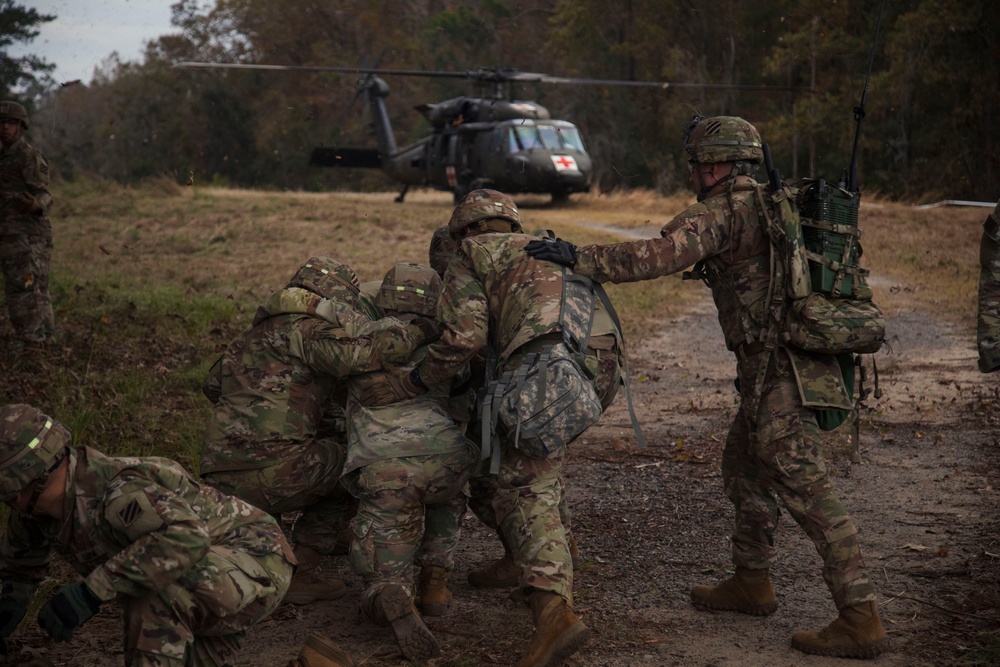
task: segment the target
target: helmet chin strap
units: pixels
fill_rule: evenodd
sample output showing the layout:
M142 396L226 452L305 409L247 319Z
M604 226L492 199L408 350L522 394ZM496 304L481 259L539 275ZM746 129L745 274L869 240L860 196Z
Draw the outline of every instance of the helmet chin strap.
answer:
M731 166L730 173L720 179L716 179L710 187L704 183L703 176L699 171L699 178L700 188L697 197L697 201L701 202L708 197L710 193L716 189L720 185L736 178L735 170Z

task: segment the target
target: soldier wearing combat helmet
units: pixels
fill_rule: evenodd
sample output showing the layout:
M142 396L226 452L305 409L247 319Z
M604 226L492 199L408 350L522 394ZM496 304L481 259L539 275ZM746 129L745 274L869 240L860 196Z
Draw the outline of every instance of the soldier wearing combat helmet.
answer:
M57 642L67 641L110 600L121 600L125 611L124 664L165 667L233 664L245 634L278 606L292 576L294 557L275 520L259 509L195 481L179 464L164 458L108 457L89 447L74 448L68 428L29 405L0 406L0 499L11 508L0 545L0 651L27 613L38 588L46 576L52 552L57 552L83 577L61 587L38 611L38 624ZM353 663L336 659L341 653L321 637L313 637L293 664L299 667L336 667Z
M357 274L348 265L327 257L313 257L298 269L285 287L271 294L259 307L248 330L233 340L209 373L204 389L215 406L205 433L200 472L206 481L272 514L301 511L292 531L299 565L285 601L298 605L338 597L346 592L344 582L317 576L322 557L336 552L340 530L353 510L354 501L339 484L347 446L343 434L321 432L321 424L335 402L342 406L346 396L345 378L404 361L437 328L420 318L408 324L390 317L376 321L361 313Z
M52 246L52 231L48 213L53 201L49 191L49 166L43 155L24 139L23 133L29 128L27 112L22 104L12 101L0 101L0 264L4 277L6 307L18 339L13 348L40 347L54 340L54 326L49 287L49 276Z
M533 256L573 267L576 272L603 282L634 282L671 274L697 263L696 272L711 288L728 349L735 353L741 403L727 438L722 461L723 484L737 512L731 547L736 574L718 585L698 585L691 592L692 603L700 607L761 615L771 614L778 605L769 575L776 556L773 540L778 518L776 495L813 542L824 563L823 575L839 612L838 618L820 632L796 632L791 645L802 652L853 658L873 658L888 648L889 641L877 613L875 589L864 564L854 523L835 493L818 445L820 431L815 412L802 403L806 394L824 406L851 409L837 357L802 353L779 345L776 349L765 345L769 293L786 294L783 284L772 291L771 246L752 175L763 157L759 132L742 117L693 118L685 127L684 142L691 170L690 182L700 201L663 226L660 238L578 248L565 241L536 241L526 249Z
M533 612L534 632L518 667L549 667L577 652L588 640L591 632L572 608L573 564L559 510L562 487L560 476L567 445L601 416L602 403L590 375L578 365L588 356L586 336L580 337L580 313L592 313L594 293L581 283L565 280L569 272L547 262L533 261L524 251L533 237L522 233L520 214L510 197L493 190L473 190L456 206L447 228L460 247L447 268L437 313L442 330L441 340L428 346L426 356L413 368L381 373L382 383L372 383L358 400L369 407L409 400L449 383L457 371L479 354L490 360L486 365L486 393L497 399L483 401L479 419L483 433L480 441L499 484L492 502L501 535L520 571L519 588ZM555 393L569 400L557 419L532 421L545 426L541 435L523 417L538 405L550 406ZM514 378L529 378L533 380L518 386ZM500 406L494 413L485 406Z

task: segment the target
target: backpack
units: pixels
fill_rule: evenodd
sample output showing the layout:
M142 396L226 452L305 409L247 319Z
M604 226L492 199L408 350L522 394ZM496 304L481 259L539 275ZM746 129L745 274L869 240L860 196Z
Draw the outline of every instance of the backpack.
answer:
M777 255L781 260L787 300L779 315L778 342L792 348L817 354L870 354L879 350L885 339L885 318L881 310L872 300L872 294L867 282L868 271L859 266L862 253L857 218L859 196L829 185L822 179L804 179L791 188L784 186L777 190L759 186L755 195L767 221L767 231ZM780 280L780 275L772 275L772 280Z
M593 383L594 376L585 359L593 325L596 299L600 299L619 332L621 328L617 315L602 286L563 267L563 285L559 318L561 332L537 338L521 347L515 355L524 354L519 363L494 379L497 351L492 339L487 352L487 382L479 401L481 437L481 461L491 457L490 471L495 474L499 469L501 448L495 445L495 439L533 458L547 458L570 443L601 418L603 409ZM622 381L625 386L630 415L640 447L647 445L633 409L626 361Z

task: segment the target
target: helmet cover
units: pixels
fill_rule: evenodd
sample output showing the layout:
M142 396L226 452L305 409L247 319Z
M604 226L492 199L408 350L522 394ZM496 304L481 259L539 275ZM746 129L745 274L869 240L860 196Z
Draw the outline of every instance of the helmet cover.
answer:
M426 266L414 263L399 263L390 269L386 274L376 297L376 305L383 310L414 314L434 318L441 289L441 279L437 272Z
M293 275L286 287L300 287L328 299L338 300L357 307L359 301L360 285L357 275L351 267L339 261L326 257L312 257Z
M72 440L69 430L60 423L31 406L22 404L10 404L0 408L0 501L7 502L44 475L64 455Z
M486 189L480 189L469 192L455 208L447 227L453 239L461 238L463 230L471 226L493 219L502 219L510 223L511 231L518 233L522 231L521 219L516 205L510 197L498 191ZM480 229L486 230L485 226L479 225Z
M705 118L696 115L684 127L684 143L691 162L710 163L744 161L758 163L763 160L763 155L761 137L754 126L742 118L731 116L720 116Z

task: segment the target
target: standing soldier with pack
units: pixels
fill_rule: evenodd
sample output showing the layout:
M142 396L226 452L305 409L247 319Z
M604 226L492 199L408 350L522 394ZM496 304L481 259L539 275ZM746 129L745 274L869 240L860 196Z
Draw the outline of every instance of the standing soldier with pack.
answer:
M3 100L0 104L0 264L3 270L7 311L18 339L15 348L42 346L54 340L54 323L49 291L49 274L52 249L52 228L47 214L53 202L49 190L49 166L42 154L24 139L23 134L29 127L27 112L20 103Z
M670 275L698 262L711 288L728 349L736 353L740 408L730 429L723 454L722 470L725 489L737 512L732 544L736 575L718 585L698 585L690 592L695 606L763 616L774 612L778 605L768 574L776 556L773 540L779 514L776 495L813 542L823 561L823 574L840 616L819 632L796 632L791 646L806 653L855 658L873 658L887 649L889 642L877 613L875 589L863 561L855 524L836 495L820 453L819 428L815 412L803 405L806 395L829 408L851 409L852 405L836 356L800 352L772 342L782 340L771 327L771 308L787 299L784 285L772 283L773 247L767 224L774 216L764 209L759 185L751 178L764 156L759 134L751 124L739 117L694 118L685 128L684 138L691 170L690 180L699 202L677 216L661 230L661 238L578 248L566 241L535 241L526 249L532 256L566 265L599 281L630 282Z
M0 547L0 655L7 653L6 641L30 609L37 589L46 576L53 549L84 577L61 587L38 611L38 625L57 642L67 641L110 600L124 603L124 664L130 667L203 667L232 664L247 632L277 608L293 574L294 556L275 520L259 509L194 480L177 462L157 457L108 457L89 447L74 448L68 428L29 405L0 406L0 500L10 507ZM291 667L348 667L354 664L333 643L314 633Z
M512 199L493 190L473 190L457 205L449 223L450 233L461 245L447 269L438 310L442 339L428 347L426 358L411 370L385 371L382 384L373 385L361 401L369 405L383 405L422 394L428 388L448 383L456 371L482 351L486 357L486 383L480 403L481 453L500 483L493 504L502 534L521 570L520 586L533 613L535 631L519 667L554 667L584 646L591 632L572 608L573 567L558 507L562 492L560 475L567 444L599 419L602 405L594 385L604 386L605 378L594 376L601 364L590 356L589 335L595 296L589 281L575 280L571 271L529 258L524 249L534 237L522 233L521 219Z
M977 344L979 356L979 370L984 373L995 372L1000 366L1000 201L986 220L980 246L980 258L981 270L978 295L978 315Z
M336 551L340 524L345 524L355 503L339 485L346 453L346 440L320 433L321 421L338 389L346 400L345 378L351 375L379 369L383 364L402 363L437 328L425 320L407 324L392 317L374 322L360 312L357 274L347 265L327 257L312 257L297 271L286 286L269 296L256 312L251 328L233 341L211 371L203 389L216 406L205 434L200 474L209 483L272 514L301 511L292 533L299 567L285 600L298 605L341 596L347 589L341 580L326 580L315 574L322 557Z

